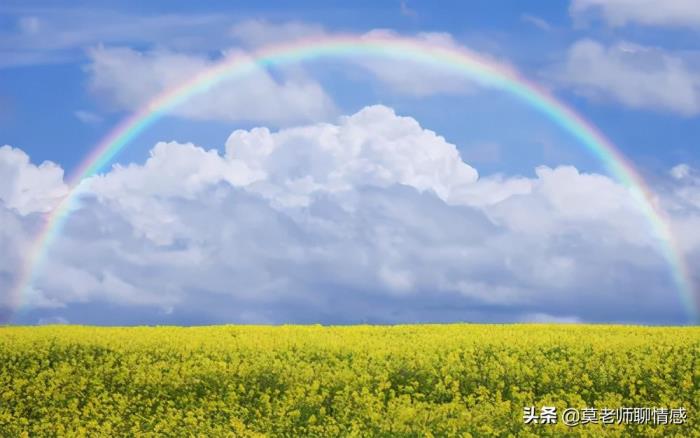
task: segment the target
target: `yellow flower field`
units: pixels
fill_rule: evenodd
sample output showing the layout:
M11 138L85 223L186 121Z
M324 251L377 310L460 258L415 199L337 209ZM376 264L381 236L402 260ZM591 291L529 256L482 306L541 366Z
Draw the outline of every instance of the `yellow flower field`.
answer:
M442 436L504 437L515 436L700 436L700 327L664 328L621 326L559 325L428 325L324 327L320 326L245 326L104 328L73 326L0 327L0 437L29 436L289 436L381 436L385 437ZM602 422L603 411L625 408L654 409L656 421L673 409L673 421L657 424L647 418L624 417L624 421ZM565 425L562 416L566 409L587 410L596 417L577 425ZM538 415L543 407L557 408L556 424L543 419L526 424L525 415L529 406Z

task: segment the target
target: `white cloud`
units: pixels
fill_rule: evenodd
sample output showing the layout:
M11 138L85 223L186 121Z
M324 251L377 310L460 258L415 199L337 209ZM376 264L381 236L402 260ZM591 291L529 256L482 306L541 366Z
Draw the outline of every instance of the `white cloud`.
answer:
M21 217L17 211L13 209L9 209L4 203L4 201L0 201L0 248L3 248L0 252L0 321L6 321L8 317L8 306L12 305L13 298L9 293L12 289L17 277L17 272L21 269L23 256L27 251L29 247L30 233L26 229Z
M683 315L673 297L668 268L646 221L624 187L605 176L583 173L572 167L539 168L532 178L499 176L484 178L462 160L455 146L411 118L398 116L389 107L373 106L333 123L322 123L271 131L266 128L233 131L223 153L189 144L158 143L145 163L116 168L91 180L28 295L30 321L59 316L79 323L107 311L110 321L155 322L377 322L461 320L682 322ZM8 288L37 218L0 206L2 244L11 249L0 255L0 287ZM700 222L700 212L679 190L667 196L674 201L674 225L684 233L685 251L694 267L700 265L700 233L689 224ZM39 204L43 192L32 191L23 204ZM699 188L683 181L683 190L700 194ZM51 167L36 167L38 173L54 174ZM7 147L3 154L20 152Z
M553 28L551 24L547 21L540 17L534 15L528 14L521 15L521 20L526 23L528 23L534 26L543 31L551 31Z
M673 167L670 172L671 176L676 179L679 180L686 178L690 175L690 167L688 164L682 163Z
M570 11L574 18L581 20L591 13L599 13L612 26L622 26L632 23L655 26L671 26L695 28L700 26L700 9L696 0L573 0L570 7Z
M289 196L305 200L300 204L307 205L311 195L317 192L340 192L350 190L358 185L371 185L384 187L399 183L410 186L420 191L431 190L444 200L448 199L455 187L476 181L478 175L474 169L461 161L456 147L434 132L423 129L413 118L397 116L389 107L371 106L351 116L340 117L338 125L325 123L284 129L275 133L266 128L233 131L226 143L226 154L222 158L215 150L205 151L191 144L163 143L156 145L144 166L134 165L125 168L117 167L106 178L99 178L91 184L103 195L119 198L125 191L170 196L194 197L202 190L220 181L224 181L234 186L256 186L256 191L279 201Z
M264 68L256 67L239 77L225 80L173 109L173 113L182 117L200 119L262 121L276 123L285 123L326 119L335 113L334 104L318 83L301 73L285 75L284 79L276 80ZM141 106L157 95L181 84L217 62L206 57L177 53L165 50L140 52L127 48L112 48L98 47L90 51L91 64L87 67L92 91L102 96L118 108L132 110ZM229 52L226 57L238 57L243 61L249 56L242 52Z
M229 138L226 144L227 156L239 159L258 172L270 174L268 180L275 179L277 189L282 186L298 195L303 195L320 190L327 191L341 191L365 184L383 187L398 183L413 187L420 191L431 190L443 199L448 199L455 187L475 181L478 176L476 170L461 161L456 147L432 131L421 128L417 121L408 117L399 117L389 108L382 106L372 106L364 109L353 116L341 118L339 125L326 124L290 129L275 133L263 128L250 131L237 130Z
M49 162L45 162L38 166L31 164L28 155L22 151L6 145L0 148L0 195L0 201L7 207L15 210L24 215L36 212L49 212L67 192L67 187L63 182L63 170L56 164Z
M689 65L690 60L679 54L668 53L662 50L623 42L607 47L593 40L583 39L570 46L564 65L560 67L557 73L557 80L563 85L571 87L578 92L595 99L617 101L629 107L671 111L685 115L694 115L700 113L700 75Z
M84 110L77 110L73 113L77 119L86 124L94 124L99 123L103 120L101 116L92 112Z

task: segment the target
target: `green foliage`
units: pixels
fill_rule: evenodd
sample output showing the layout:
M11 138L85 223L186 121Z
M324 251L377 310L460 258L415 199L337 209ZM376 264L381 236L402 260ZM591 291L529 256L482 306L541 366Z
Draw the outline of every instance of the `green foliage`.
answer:
M662 328L615 326L491 325L330 326L256 326L96 328L72 326L0 327L0 436L199 436L203 437L306 436L359 436L402 437L435 436L497 437L576 436L700 436L700 328ZM594 425L576 426L523 424L523 407L547 405L564 408L686 407L689 419L682 425Z

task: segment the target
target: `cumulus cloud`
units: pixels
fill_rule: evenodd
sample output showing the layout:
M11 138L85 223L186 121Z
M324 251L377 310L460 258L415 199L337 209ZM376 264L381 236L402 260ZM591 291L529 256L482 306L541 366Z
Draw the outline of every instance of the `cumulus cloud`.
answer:
M563 85L568 86L580 93L595 99L620 102L628 107L671 111L685 115L694 115L700 113L700 77L692 67L693 61L686 56L670 53L660 49L622 42L607 47L593 40L586 39L575 42L569 49L565 61L556 74L558 81Z
M319 123L272 131L267 128L233 131L221 153L191 144L158 143L145 163L120 166L86 181L81 199L27 295L29 322L58 317L77 322L266 322L317 322L514 321L601 321L682 322L684 317L674 298L667 267L647 223L625 188L604 175L583 173L572 167L538 168L534 177L479 177L477 171L462 160L456 146L409 117L400 116L385 106L372 106L332 123ZM13 256L4 254L1 288L12 283L15 264L40 220L3 205L0 212L8 225L0 233ZM698 220L700 216L681 195L672 195L677 205L673 215ZM683 247L692 263L700 263L700 241ZM685 226L684 233L698 235L697 230ZM15 171L4 178L10 182L17 178ZM50 167L36 168L50 174Z
M696 0L667 0L663 1L649 0L573 0L570 7L570 11L574 18L581 20L592 13L601 15L609 25L618 27L633 23L644 25L688 27L693 28L700 27L700 9Z
M35 212L48 213L67 192L67 187L63 182L63 171L56 163L45 162L38 166L31 163L28 155L21 150L5 145L0 148L0 178L3 182L0 186L0 201L8 208L15 210L23 215Z

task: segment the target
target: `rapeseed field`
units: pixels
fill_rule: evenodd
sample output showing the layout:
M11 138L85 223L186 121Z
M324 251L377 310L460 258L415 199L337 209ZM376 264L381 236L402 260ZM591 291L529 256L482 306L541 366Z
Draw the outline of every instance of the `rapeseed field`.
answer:
M42 436L146 436L248 437L261 436L304 437L346 436L369 437L469 436L473 437L600 436L700 437L700 327L650 327L579 325L449 325L355 326L236 326L103 328L79 326L0 327L0 437ZM579 411L578 424L565 424L564 413L567 409Z

